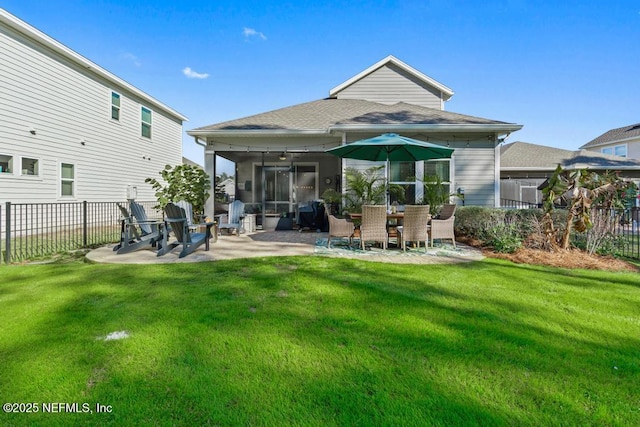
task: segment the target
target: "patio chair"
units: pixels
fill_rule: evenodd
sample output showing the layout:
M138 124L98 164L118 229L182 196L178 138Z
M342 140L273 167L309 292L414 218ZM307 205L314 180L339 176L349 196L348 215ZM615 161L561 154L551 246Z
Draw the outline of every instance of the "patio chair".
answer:
M218 230L227 229L230 234L232 229L235 229L237 237L242 229L242 220L244 217L244 204L241 200L236 200L229 204L229 208L227 218L227 222L219 223Z
M365 242L367 241L382 242L384 251L387 249L388 235L386 226L387 224L387 217L386 206L380 205L362 205L362 222L360 228L360 237L362 249L365 250Z
M429 240L428 232L429 212L429 205L407 205L405 207L403 225L397 228L399 234L398 238L404 252L406 252L406 242L417 242L419 248L420 241L424 242L426 253Z
M130 204L131 214L122 206L118 204L120 210L123 217L121 225L121 239L118 245L113 249L119 254L129 253L141 249L152 247L156 247L158 242L162 241L162 232L161 223L157 220L150 220L147 216L143 206L133 201Z
M172 203L169 203L164 207L166 228L170 227L175 237L175 241L169 243L168 238L168 233L164 233L162 246L158 251L157 256L161 256L171 251L178 246L182 245L182 250L179 255L180 259L192 253L203 244L205 244L205 250L209 251L209 239L211 236L210 228L215 224L212 222L206 224L206 233L192 233L189 227L187 215L184 209Z
M340 219L331 214L328 214L329 229L327 243L327 248L330 248L331 238L334 237L347 237L349 240L349 247L352 243L352 239L354 235L355 228L354 223L345 219Z
M430 224L431 246L433 246L434 239L451 239L455 249L456 247L454 229L456 204L445 204L442 209L438 217L431 220Z

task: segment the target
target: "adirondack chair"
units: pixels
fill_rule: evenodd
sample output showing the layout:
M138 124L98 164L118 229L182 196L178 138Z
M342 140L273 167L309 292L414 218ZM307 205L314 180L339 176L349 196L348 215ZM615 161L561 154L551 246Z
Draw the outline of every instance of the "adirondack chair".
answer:
M123 217L121 225L121 238L120 243L113 248L119 255L150 247L156 247L158 242L162 241L162 222L155 220L150 220L147 216L143 206L133 201L130 204L131 214L122 206L118 204L120 210Z
M229 209L227 217L227 222L219 224L218 229L227 229L230 233L232 228L236 230L236 235L239 236L242 228L242 220L244 216L244 204L241 200L236 200L229 205Z
M184 209L172 203L169 203L164 207L166 228L170 227L175 237L175 241L168 242L168 233L164 234L162 246L158 251L157 256L161 256L169 252L178 246L183 246L178 258L182 258L192 253L204 243L205 245L205 250L209 251L209 240L211 236L210 228L214 225L214 222L203 224L206 228L206 233L195 233L191 232L188 222L187 215Z

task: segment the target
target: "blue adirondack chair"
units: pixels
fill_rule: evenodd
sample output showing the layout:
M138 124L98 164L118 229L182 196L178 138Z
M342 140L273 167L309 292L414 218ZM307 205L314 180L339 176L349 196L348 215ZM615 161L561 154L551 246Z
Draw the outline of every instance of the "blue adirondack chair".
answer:
M238 237L242 228L242 221L245 215L244 210L244 204L241 200L236 200L229 205L228 215L227 218L227 222L219 224L218 228L219 230L226 229L230 232L234 228Z
M156 247L158 242L162 241L162 222L158 220L150 220L147 216L143 206L131 200L130 205L131 214L122 206L118 204L123 217L121 225L121 239L118 245L114 249L119 254L123 254L150 247Z
M206 233L197 233L191 232L187 215L184 209L172 203L168 203L164 208L166 229L171 229L175 237L175 241L169 242L168 237L168 233L164 233L163 239L161 247L158 251L157 256L161 256L171 251L178 246L182 245L182 250L179 255L180 259L192 253L203 244L205 244L205 250L209 251L209 240L211 236L210 228L215 224L212 222L201 225L206 226Z

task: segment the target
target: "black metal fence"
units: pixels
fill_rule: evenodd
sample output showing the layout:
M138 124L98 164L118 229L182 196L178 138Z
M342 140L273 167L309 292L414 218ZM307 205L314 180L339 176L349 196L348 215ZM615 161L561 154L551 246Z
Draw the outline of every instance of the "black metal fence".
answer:
M118 241L120 237L121 212L117 204L127 207L129 202L90 202L84 201L73 203L16 203L6 202L4 207L0 205L0 262L10 263L36 259L59 253L67 252ZM155 215L154 206L158 203L154 202L140 202L150 216Z
M542 208L541 204L515 200L501 198L501 207L505 208L516 209L525 209Z
M593 226L586 232L576 236L575 243L587 250L591 250L595 246L606 249L606 252L619 256L635 259L640 259L640 206L623 209L613 209L591 208L591 219ZM542 208L538 204L506 199L501 199L501 207L508 209L529 209Z

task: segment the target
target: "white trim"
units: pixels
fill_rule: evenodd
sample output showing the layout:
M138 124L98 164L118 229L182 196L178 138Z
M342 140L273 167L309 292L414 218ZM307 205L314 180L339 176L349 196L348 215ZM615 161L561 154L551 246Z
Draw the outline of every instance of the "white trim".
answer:
M109 102L108 100L109 106L108 116L112 122L120 123L122 118L122 105L123 97L121 93L113 89L109 88L108 92L109 94ZM118 119L113 119L113 109L115 106L113 103L113 94L117 94L119 101L119 106L117 106L118 112Z
M63 57L94 74L116 85L141 98L145 101L168 114L182 121L189 120L185 116L111 73L37 29L33 27L1 8L0 9L0 22L12 29L24 35Z
M40 158L25 156L20 156L20 175L21 177L25 177L29 179L38 178L40 178L42 175L41 167L42 163ZM23 163L24 159L35 160L37 165L37 173L32 175L23 173Z
M58 178L58 192L57 199L68 201L77 199L77 163L73 162L65 161L58 161L58 170L57 174ZM63 179L62 174L62 164L67 164L73 166L73 179L71 180L73 184L72 191L72 195L62 195L62 183ZM64 180L69 181L69 178Z
M501 148L500 144L495 145L494 154L495 158L494 163L494 207L499 208L501 204L500 192L501 193L500 187L501 171L500 167L501 163Z
M0 177L6 177L4 178L15 177L16 175L16 159L19 157L15 155L15 154L7 152L1 151L0 155L9 157L10 158L11 166L11 172L0 172Z
M352 124L338 125L333 125L328 128L332 131L356 131L365 132L369 131L373 132L382 131L424 131L428 130L440 132L455 131L481 131L502 132L507 133L519 130L524 126L522 125L503 123L498 124L401 124L397 125L379 124L370 124L356 125Z
M140 137L146 140L152 140L154 135L153 126L153 110L145 105L140 105L140 130L139 128L140 133ZM144 121L143 116L143 110L149 111L149 115L150 119L149 122ZM142 131L144 125L148 125L149 129L149 136L145 136Z
M443 94L442 99L447 101L454 94L453 90L435 80L410 66L391 55L389 55L346 81L330 90L329 96L334 98L336 94L349 86L382 67L390 63L398 67L422 81L434 87Z

